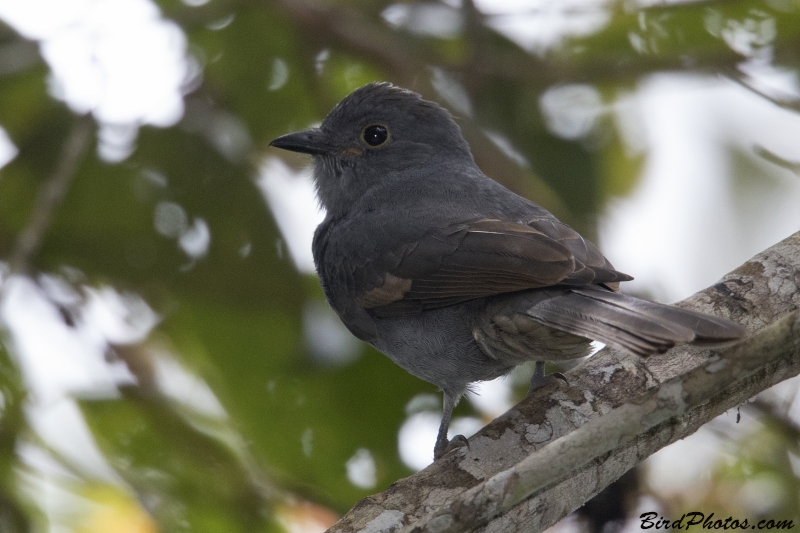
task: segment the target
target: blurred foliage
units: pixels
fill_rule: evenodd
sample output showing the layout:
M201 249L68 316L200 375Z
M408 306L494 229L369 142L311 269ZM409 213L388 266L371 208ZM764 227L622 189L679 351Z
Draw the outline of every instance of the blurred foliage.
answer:
M723 446L724 452L712 467L710 479L703 483L689 494L678 495L674 500L666 503L677 518L684 513L701 512L707 517L713 512L715 518L724 520L729 516L740 521L746 518L751 525L756 524L761 520L794 520L795 527L800 516L800 478L797 473L800 462L800 428L789 415L790 402L767 401L759 398L743 407L742 412L756 417L749 426L749 431L737 438L727 438ZM712 424L723 436L726 432L720 424Z
M156 0L164 17L179 24L198 72L186 85L184 117L172 127L142 126L131 155L118 163L105 161L89 146L71 174L62 204L38 196L59 165L65 140L78 119L49 89L49 70L35 45L6 26L0 28L0 122L19 152L0 172L0 261L20 253L18 241L38 210L51 216L34 252L23 256L24 273L44 288L44 273L70 286L81 297L70 305L50 298L69 329L81 322L90 288L111 286L121 293L140 295L161 319L145 341L107 347L107 359L125 364L136 380L112 398L75 394L91 433L116 478L101 480L52 448L31 428L25 405L29 384L19 373L25 366L7 334L0 360L0 531L44 531L59 515L36 500L36 486L47 481L81 498L89 509L71 522L75 531L157 531L240 532L278 531L306 519L325 525L363 497L410 473L397 456L397 432L413 395L434 390L371 350L341 366L318 363L304 341L303 309L322 298L316 282L299 273L282 249L282 236L254 179L265 157L285 157L293 167L306 161L266 148L271 138L319 122L331 107L354 88L380 78L408 87L453 109L480 165L493 178L544 205L584 234L594 235L597 214L610 197L630 191L641 171L642 154L630 154L609 118L601 114L575 135L559 133L542 110L543 96L573 84L597 98L596 107L610 106L646 75L665 71L725 74L747 84L738 67L755 47L771 47L773 67L796 72L800 59L800 3L790 0L710 0L640 7L628 0L604 4L608 21L586 36L570 36L542 52L529 52L497 32L469 0L454 8L448 3L333 0L211 0L205 3ZM190 224L202 220L211 235L207 253L193 259L153 225L157 209L178 205ZM219 400L222 413L170 396L157 376L165 358L174 361ZM458 31L440 34L420 31L411 23L389 23L382 14L399 7L408 14L432 5L456 14ZM348 481L345 463L361 448L369 450L376 464L376 485L365 490ZM70 473L55 477L44 474L19 451L33 445ZM752 38L747 50L731 35L749 29ZM749 465L750 469L788 469L783 463Z
M16 477L14 470L16 461L15 450L17 436L24 430L25 426L22 404L25 394L20 375L4 347L0 343L0 405L2 405L2 416L0 420L0 531L19 532L28 531L30 527L30 517L27 512L32 510L25 509L17 490Z

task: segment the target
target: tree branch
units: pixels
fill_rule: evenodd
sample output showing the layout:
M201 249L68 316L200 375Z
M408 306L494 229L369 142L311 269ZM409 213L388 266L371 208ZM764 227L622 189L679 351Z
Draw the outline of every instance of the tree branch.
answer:
M9 262L10 274L22 273L27 269L30 258L37 251L54 212L61 204L83 156L90 145L93 121L90 115L76 117L73 126L64 142L56 167L51 175L41 187L29 223L19 235L10 256Z
M399 481L384 492L364 499L328 531L338 533L363 531L376 532L471 531L491 532L542 531L580 506L629 469L659 449L696 431L700 426L765 389L800 372L800 288L800 232L761 253L711 287L677 305L733 318L756 334L727 350L683 346L647 360L606 349L570 371L570 388L549 383L470 438L470 447L451 454L418 473Z

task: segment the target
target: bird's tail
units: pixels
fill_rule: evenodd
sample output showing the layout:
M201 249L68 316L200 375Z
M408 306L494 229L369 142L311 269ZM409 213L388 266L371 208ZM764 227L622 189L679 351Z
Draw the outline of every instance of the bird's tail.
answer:
M685 343L712 345L725 344L743 337L747 331L740 325L727 319L707 314L643 300L598 288L572 288L564 290L532 291L524 310L517 307L517 311L544 325L575 335L602 342L613 347L644 356L664 352L676 345Z

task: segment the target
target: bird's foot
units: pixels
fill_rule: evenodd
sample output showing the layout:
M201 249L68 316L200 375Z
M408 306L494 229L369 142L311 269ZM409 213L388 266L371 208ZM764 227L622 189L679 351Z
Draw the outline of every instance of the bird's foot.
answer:
M455 450L464 447L470 448L467 438L460 434L455 436L447 442L447 440L437 441L434 451L434 460L437 460Z
M562 380L569 387L569 382L565 376L561 373L557 372L545 375L544 366L544 362L538 361L537 360L534 373L531 378L530 383L530 387L528 391L528 396L535 390L541 387L553 378L556 378Z

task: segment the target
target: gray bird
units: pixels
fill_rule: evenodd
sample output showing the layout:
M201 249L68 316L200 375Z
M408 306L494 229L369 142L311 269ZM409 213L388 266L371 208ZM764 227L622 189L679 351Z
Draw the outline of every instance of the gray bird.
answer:
M640 356L664 352L677 344L727 343L745 335L744 328L726 319L634 298L618 293L619 282L633 279L615 269L596 247L540 206L512 192L482 173L456 123L445 109L413 92L385 83L372 83L356 90L335 106L319 127L273 139L271 146L313 155L317 196L328 213L314 234L313 253L318 275L329 303L353 335L369 343L414 376L438 386L444 393L444 409L433 456L438 459L465 438L448 441L447 433L453 409L471 382L495 379L525 361L536 361L532 389L544 381L544 361L570 360L588 355L592 339Z

